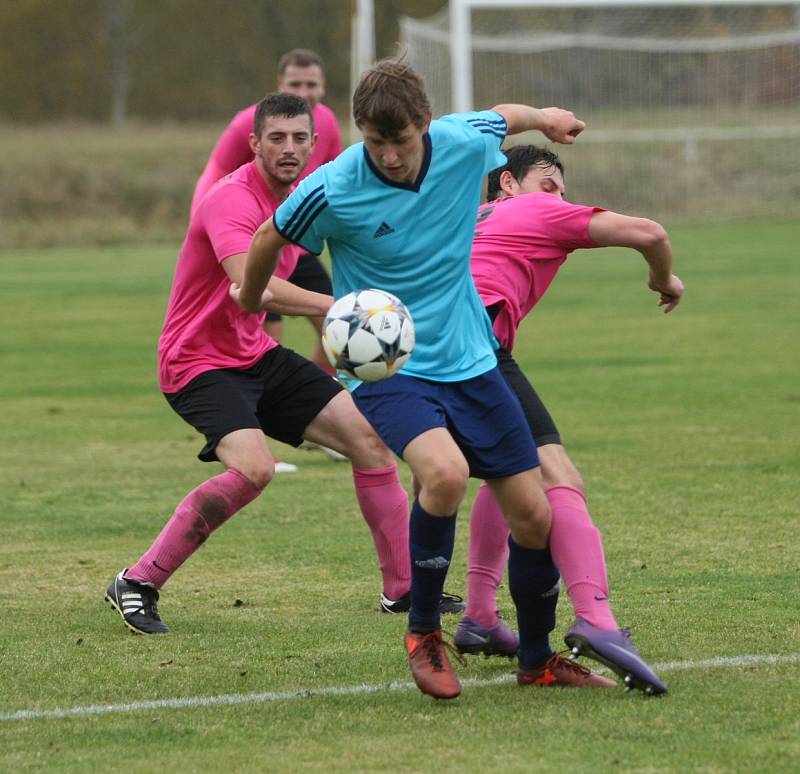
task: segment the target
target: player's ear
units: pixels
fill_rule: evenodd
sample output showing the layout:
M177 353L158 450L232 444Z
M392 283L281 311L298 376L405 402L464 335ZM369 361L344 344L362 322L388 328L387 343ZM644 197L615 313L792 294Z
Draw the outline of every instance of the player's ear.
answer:
M258 154L259 149L260 151L260 140L252 131L249 135L248 140L250 148L254 156Z
M500 175L499 181L500 189L509 196L514 195L514 187L515 179L512 173L508 170L504 170Z
M432 120L432 113L428 112L421 127L421 130L423 134L427 133L429 129L430 124Z

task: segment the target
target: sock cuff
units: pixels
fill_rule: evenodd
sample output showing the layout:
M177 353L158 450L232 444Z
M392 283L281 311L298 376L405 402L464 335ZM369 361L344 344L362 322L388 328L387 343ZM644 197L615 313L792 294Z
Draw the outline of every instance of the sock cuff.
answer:
M450 516L436 516L429 513L420 505L418 499L416 499L411 510L409 525L409 534L412 545L434 544L443 539L449 540L455 534L457 513Z
M233 467L229 467L223 475L232 474L238 479L238 483L242 486L242 496L246 498L248 503L260 495L263 490L245 475Z
M399 481L397 464L393 464L389 466L378 468L359 468L353 467L353 473L354 481L356 486L365 488L381 486Z
M538 561L548 561L552 562L551 552L549 547L540 549L523 547L516 543L510 534L508 538L509 552L510 557L528 558Z
M585 506L588 502L585 493L578 488L566 485L556 485L545 490L545 495L550 499L559 498L557 499L565 498L572 501L577 496Z
M457 516L457 512L450 515L440 516L429 513L420 503L418 497L416 497L412 505L411 514L421 518L435 520L440 523L452 524Z

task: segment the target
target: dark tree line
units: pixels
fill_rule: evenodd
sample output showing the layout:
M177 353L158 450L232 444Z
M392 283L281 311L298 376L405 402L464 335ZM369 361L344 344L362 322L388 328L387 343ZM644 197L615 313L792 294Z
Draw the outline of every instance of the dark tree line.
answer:
M350 86L351 21L355 0L57 0L16 0L0 4L0 122L35 122L70 119L122 124L128 117L150 120L219 120L275 86L275 66L280 54L293 47L310 47L323 56L328 74L328 101L340 111L347 111ZM396 52L397 18L402 13L425 18L439 10L447 0L375 0L376 52L382 57Z

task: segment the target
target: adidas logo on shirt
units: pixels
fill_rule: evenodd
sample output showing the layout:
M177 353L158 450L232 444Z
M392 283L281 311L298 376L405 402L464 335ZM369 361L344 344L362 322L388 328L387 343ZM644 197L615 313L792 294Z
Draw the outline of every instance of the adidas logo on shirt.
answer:
M373 236L374 238L378 238L395 232L395 229L385 222L382 222L379 228L375 232Z

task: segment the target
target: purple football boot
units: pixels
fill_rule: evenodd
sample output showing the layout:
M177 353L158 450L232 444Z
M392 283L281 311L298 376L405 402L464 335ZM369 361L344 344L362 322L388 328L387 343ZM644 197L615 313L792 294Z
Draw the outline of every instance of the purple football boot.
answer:
M649 695L667 694L667 687L641 657L630 639L630 631L626 629L601 629L592 625L579 617L565 636L566 645L571 648L573 657L583 655L601 662L618 674L623 680L627 691L636 688Z
M516 655L519 647L519 640L516 634L500 620L495 626L489 628L483 627L468 617L463 617L457 627L454 639L454 643L458 651L462 653L477 655L482 653L487 656L497 655L512 658Z

